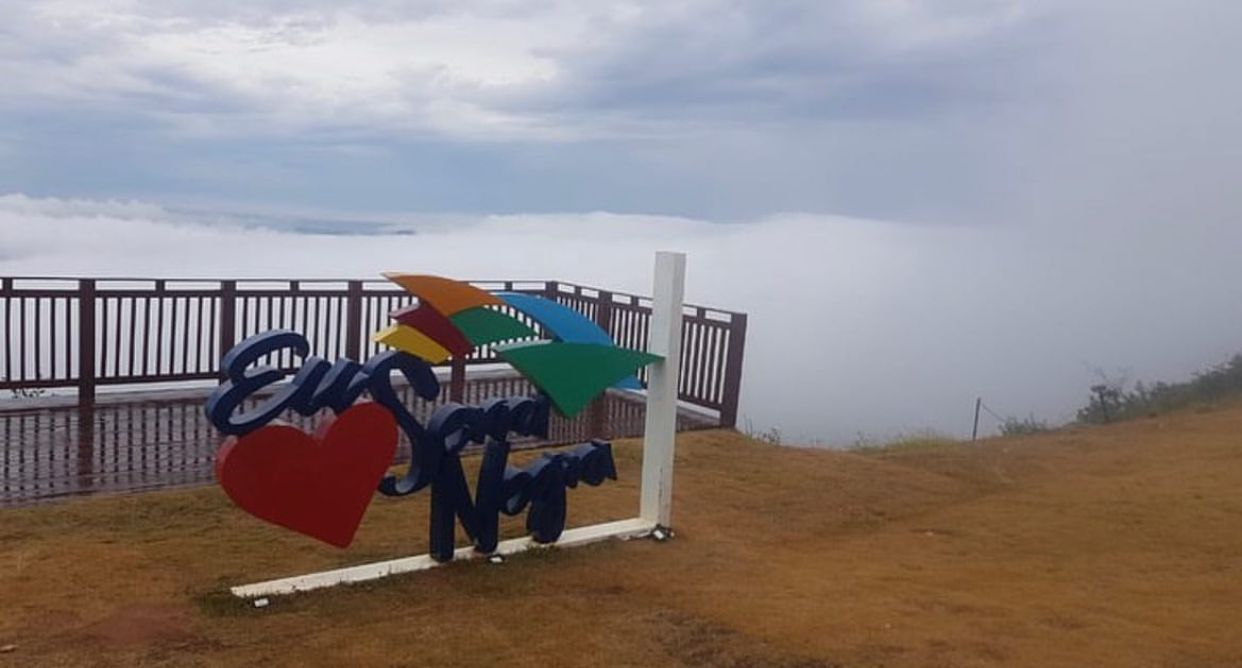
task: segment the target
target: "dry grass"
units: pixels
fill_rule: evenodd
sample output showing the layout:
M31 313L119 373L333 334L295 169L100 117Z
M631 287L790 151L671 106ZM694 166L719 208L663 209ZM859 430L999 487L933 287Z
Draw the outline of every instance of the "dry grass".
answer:
M344 553L266 526L232 508L217 489L162 492L0 511L0 644L18 647L0 655L0 665L90 665L559 666L584 665L685 666L1239 666L1242 655L1242 409L1232 408L1026 438L859 453L802 451L755 443L728 431L690 434L679 439L674 541L617 543L519 556L498 567L474 562L365 585L275 600L266 610L247 609L221 593L226 585L424 551L426 496L375 502L355 546ZM571 491L572 524L628 517L636 504L637 444L618 444L622 483Z

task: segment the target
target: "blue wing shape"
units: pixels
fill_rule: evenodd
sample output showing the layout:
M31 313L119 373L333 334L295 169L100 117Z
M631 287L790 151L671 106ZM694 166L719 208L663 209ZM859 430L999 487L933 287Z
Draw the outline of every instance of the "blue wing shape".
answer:
M615 347L616 345L607 332L596 323L575 310L551 300L534 295L510 292L499 292L494 294L512 307L539 322L556 340L567 343L579 343L603 345ZM614 387L622 389L642 389L641 384L636 376L630 376L616 383Z

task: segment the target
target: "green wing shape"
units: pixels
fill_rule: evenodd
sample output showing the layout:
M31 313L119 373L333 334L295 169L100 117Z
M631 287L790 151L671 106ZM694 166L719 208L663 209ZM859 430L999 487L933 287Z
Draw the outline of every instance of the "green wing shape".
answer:
M550 398L557 411L569 419L579 412L594 398L619 381L628 377L640 368L663 358L656 355L609 345L544 341L510 343L495 347L496 353L517 370Z
M536 336L535 331L517 319L503 312L484 306L465 309L448 318L473 346L480 346L501 341L530 338Z

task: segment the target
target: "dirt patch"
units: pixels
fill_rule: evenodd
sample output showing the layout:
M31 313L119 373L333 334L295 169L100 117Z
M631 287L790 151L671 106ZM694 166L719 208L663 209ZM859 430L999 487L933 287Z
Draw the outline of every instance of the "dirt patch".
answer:
M105 646L115 648L139 645L164 644L185 644L194 639L194 635L190 632L190 613L186 608L164 604L133 605L120 608L103 618L82 628L80 634L82 639Z
M705 619L677 612L668 611L653 616L648 622L656 627L655 635L666 652L687 667L740 668L841 668L841 664L820 659L788 656L786 652L769 644L744 635L739 631Z

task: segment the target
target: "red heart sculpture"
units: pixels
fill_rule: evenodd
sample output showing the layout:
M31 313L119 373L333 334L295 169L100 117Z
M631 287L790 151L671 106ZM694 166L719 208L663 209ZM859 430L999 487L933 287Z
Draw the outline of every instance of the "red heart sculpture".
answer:
M317 429L314 437L288 424L271 424L239 438L229 438L216 454L216 479L234 503L256 517L342 548L350 544L380 480L392 462L397 444L397 427L391 414L379 404L368 402L353 406Z

